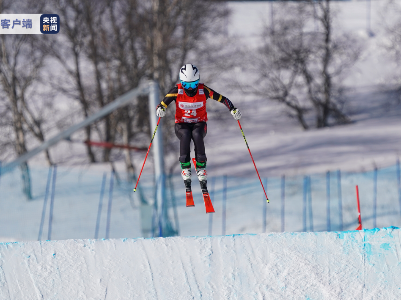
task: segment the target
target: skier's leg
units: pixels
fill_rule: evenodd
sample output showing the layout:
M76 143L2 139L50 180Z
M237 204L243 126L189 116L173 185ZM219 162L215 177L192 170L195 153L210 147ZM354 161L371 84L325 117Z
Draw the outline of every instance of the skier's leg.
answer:
M191 130L190 124L182 123L175 123L175 135L179 138L180 142L180 152L179 161L182 169L181 174L187 191L191 191L191 171L190 152Z
M206 122L198 122L200 123L195 123L192 132L192 139L194 142L195 157L197 162L202 162L206 163L207 160L205 151L204 138L206 136L207 132L207 126Z
M199 179L202 191L202 192L208 193L207 186L207 179L206 166L207 158L205 153L204 138L207 132L207 127L206 122L195 123L192 133L192 138L194 142L195 148L196 168L198 179Z

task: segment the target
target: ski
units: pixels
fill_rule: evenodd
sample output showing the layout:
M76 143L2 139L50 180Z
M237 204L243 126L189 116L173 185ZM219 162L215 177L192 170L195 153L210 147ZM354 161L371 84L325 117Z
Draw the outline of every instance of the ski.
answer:
M203 193L203 197L205 205L206 211L206 213L214 213L215 211L210 198L209 193Z
M192 191L187 191L186 194L186 206L188 207L195 206L192 194Z

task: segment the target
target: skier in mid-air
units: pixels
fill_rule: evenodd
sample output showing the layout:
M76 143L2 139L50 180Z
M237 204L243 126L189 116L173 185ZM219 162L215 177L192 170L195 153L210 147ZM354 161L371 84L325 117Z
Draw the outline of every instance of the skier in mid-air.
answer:
M233 103L226 97L216 92L205 85L199 82L200 76L198 68L191 64L187 64L180 68L179 75L180 83L176 84L168 93L157 107L156 113L158 117L164 117L166 113L166 109L172 101L176 101L175 126L175 133L180 141L180 153L179 160L182 170L181 174L185 185L187 197L187 206L193 206L188 204L188 197L192 198L191 183L191 171L190 142L192 138L195 150L196 171L200 184L203 195L208 197L206 165L207 159L205 151L204 138L207 132L207 121L206 100L210 98L224 104L230 111L234 119L238 120L242 117L240 110L234 107Z

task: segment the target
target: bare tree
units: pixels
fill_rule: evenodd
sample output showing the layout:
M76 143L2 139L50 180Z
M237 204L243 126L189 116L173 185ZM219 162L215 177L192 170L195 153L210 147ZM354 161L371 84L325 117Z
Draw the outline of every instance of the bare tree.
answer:
M62 65L69 80L65 80L65 74L57 79L58 90L71 98L77 100L81 103L84 117L106 105L124 93L137 86L145 77L145 67L146 63L141 48L141 13L136 0L125 0L115 1L105 0L96 2L67 0L56 2L56 6L67 23L66 28L55 45L49 45L52 50L53 57ZM93 125L86 128L86 139L91 141L94 131L101 140L113 143L119 140L127 144L133 141L136 134L148 129L141 121L140 127L135 125L135 119L141 119L148 109L142 105L143 99L139 99L126 107L112 113ZM95 153L87 143L87 152L91 162L99 160L107 162L112 161L110 148L104 148L101 155L96 158ZM133 164L129 151L126 151L126 163L128 172L133 173ZM68 63L73 60L74 64Z
M342 110L343 103L342 86L341 81L345 72L354 64L359 57L361 51L355 38L343 33L333 34L333 15L331 11L329 0L315 2L279 3L280 7L275 10L275 17L274 28L266 26L263 35L264 42L252 64L255 68L256 80L259 84L255 90L257 94L266 96L271 100L283 103L289 110L290 116L294 117L305 130L311 126L307 116L313 113L316 128L327 127L332 124L342 124L351 122ZM314 21L318 24L317 28L313 28Z
M43 142L45 138L46 124L46 119L45 115L47 103L35 96L38 86L42 85L41 80L46 54L39 50L41 41L38 37L29 35L2 35L0 38L0 54L1 58L0 71L0 91L2 95L2 108L1 112L7 122L2 123L2 130L8 132L7 138L2 141L2 148L6 150L10 150L19 156L25 153L28 149L27 144L31 137ZM43 3L39 2L34 5L26 3L19 3L18 5L11 1L1 1L1 11L11 13L14 11L22 8L29 12L35 13L43 7ZM28 199L32 199L29 169L28 163L25 163L20 166L22 172L23 190ZM46 157L49 163L52 164L49 152L46 150Z
M317 54L317 61L320 66L316 78L318 85L315 94L319 96L309 97L315 107L316 115L316 128L329 126L329 118L333 117L336 123L342 124L349 123L350 119L342 112L341 81L335 79L341 79L341 75L347 70L352 67L360 56L361 50L358 46L357 40L351 36L346 34L334 35L333 16L331 9L330 0L311 2L311 5L316 5L317 7L315 16L319 22L321 30L321 38L315 39L318 41ZM307 73L305 68L304 78L310 78L310 73Z
M186 63L191 62L199 66L206 65L212 70L217 70L226 59L223 55L225 48L221 38L224 34L224 25L229 15L229 11L226 4L222 1L184 0L153 0L144 6L143 24L146 24L143 32L145 42L143 52L147 54L147 73L149 77L159 81L162 95L166 94L171 87L178 81L178 69ZM174 109L168 108L167 115L163 120L164 139L167 151L176 151L175 144L170 141L175 141L174 124Z
M392 0L388 0L384 8L382 18L382 22L385 33L385 41L383 44L384 48L393 60L398 68L394 69L393 78L389 78L389 83L394 85L395 98L397 103L401 103L401 72L399 71L401 66L401 20L399 17L401 13L401 5L399 1Z
M89 116L91 112L91 101L87 85L88 82L86 68L86 58L84 53L85 39L88 34L86 27L81 25L84 21L84 14L82 6L76 1L57 1L54 6L59 10L60 17L64 20L63 29L57 37L57 40L53 41L48 45L48 49L51 55L57 62L61 66L59 74L56 74L58 80L53 80L52 85L63 94L69 98L79 102L82 109L82 113L85 118ZM90 162L96 162L95 156L89 143L86 147L88 157ZM86 139L91 141L92 135L92 129L89 125L85 130Z
M51 45L52 55L63 68L63 74L57 80L58 90L69 97L78 101L82 106L85 118L91 111L99 109L120 95L135 87L144 79L154 79L159 82L162 94L166 93L177 80L179 67L190 57L195 57L199 52L197 47L202 46L202 53L206 53L207 35L216 30L218 24L216 20L227 15L226 4L210 1L199 1L155 0L151 1L137 0L121 0L117 1L105 0L95 2L87 0L80 1L68 0L60 0L55 3L57 9L66 23L58 41ZM86 138L90 140L94 130L101 139L108 142L122 141L126 143L141 141L145 133L148 139L149 125L147 107L143 99L138 99L127 107L116 111L86 130ZM111 149L104 149L102 157L96 157L89 145L87 151L91 161L101 160L111 161ZM127 169L134 171L131 157L126 153ZM165 139L170 139L174 133L171 126L167 126L170 130L165 131ZM169 116L164 122L175 122L172 115L173 109L169 109Z

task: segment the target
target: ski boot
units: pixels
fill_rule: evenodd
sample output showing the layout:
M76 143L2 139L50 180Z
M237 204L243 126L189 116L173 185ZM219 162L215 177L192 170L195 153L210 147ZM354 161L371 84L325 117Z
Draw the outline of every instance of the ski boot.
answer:
M195 206L192 194L191 185L191 172L190 163L181 163L182 173L181 171L182 178L183 178L186 190L186 207ZM189 164L189 169L188 167Z
M199 180L205 205L206 211L206 213L213 213L215 212L208 192L207 185L207 177L206 166L206 162L197 162L194 158L193 160L196 168L196 172Z
M200 188L201 186L202 193L208 193L207 184L207 177L206 170L202 169L198 169L196 172L200 183Z
M197 175L201 187L202 193L208 193L207 184L207 177L206 166L206 162L198 162L194 159L193 159Z

